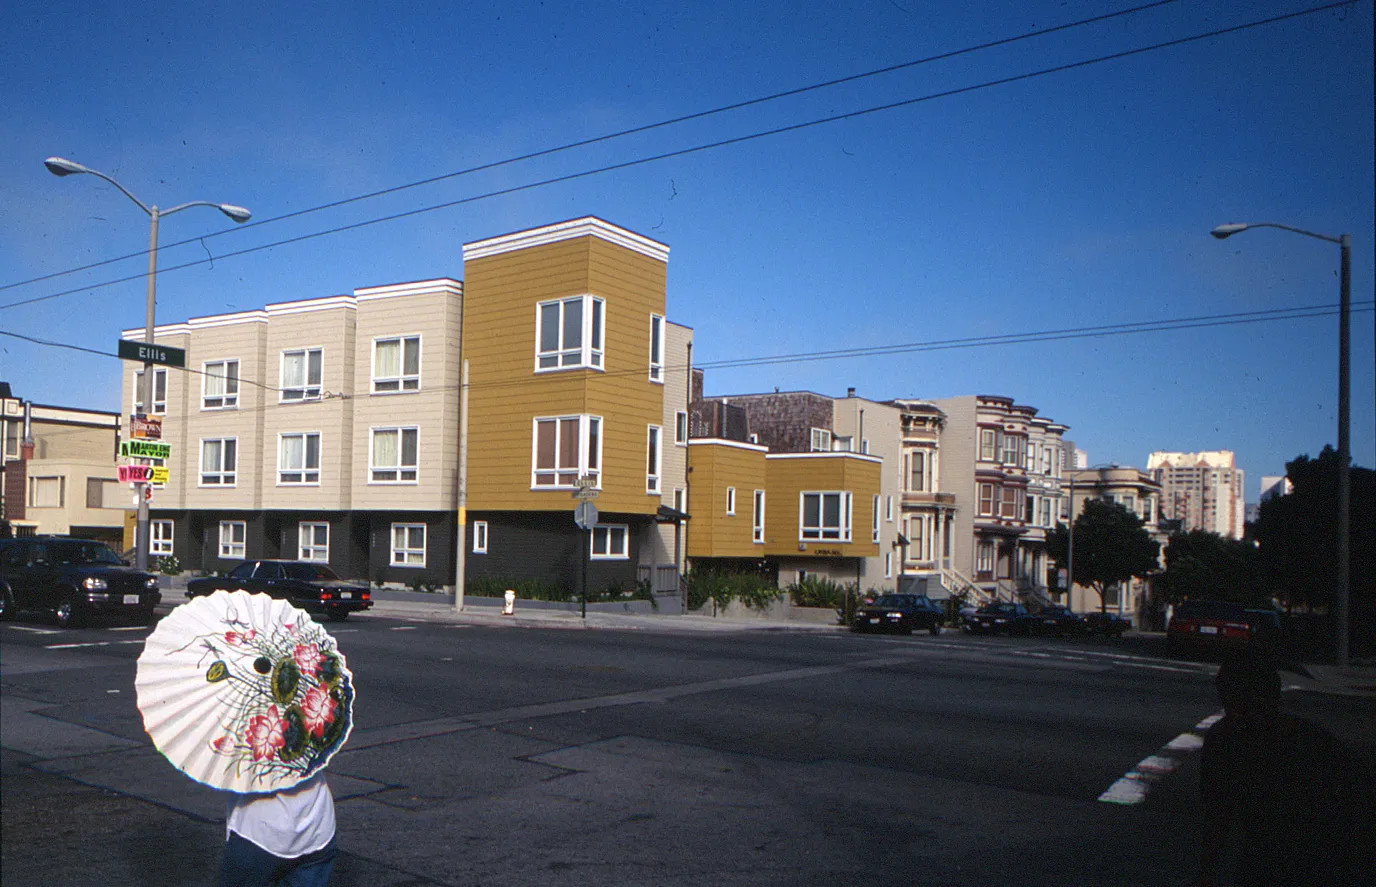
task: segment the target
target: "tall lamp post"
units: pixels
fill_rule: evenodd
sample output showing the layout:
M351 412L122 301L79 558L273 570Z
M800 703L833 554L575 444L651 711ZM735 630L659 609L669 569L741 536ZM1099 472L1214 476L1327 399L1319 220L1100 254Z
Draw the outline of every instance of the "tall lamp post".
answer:
M235 222L242 223L251 217L250 211L242 207L229 204L206 201L193 201L165 210L145 204L111 176L59 157L50 157L43 162L51 173L60 177L76 174L91 174L112 184L148 215L150 219L147 283L145 341L150 345L154 344L156 280L159 218L195 206L207 206L217 209ZM136 567L141 570L147 570L150 544L149 519L149 501L144 489L140 489L135 544ZM152 414L154 393L154 364L150 361L144 361L141 396L146 414Z
M1251 228L1275 228L1336 244L1340 247L1339 387L1338 396L1338 456L1339 460L1337 529L1338 543L1334 615L1336 638L1336 658L1338 666L1345 668L1349 660L1349 640L1348 617L1350 573L1350 321L1351 307L1350 284L1350 236L1345 234L1335 237L1277 223L1230 223L1216 226L1210 234L1221 240Z

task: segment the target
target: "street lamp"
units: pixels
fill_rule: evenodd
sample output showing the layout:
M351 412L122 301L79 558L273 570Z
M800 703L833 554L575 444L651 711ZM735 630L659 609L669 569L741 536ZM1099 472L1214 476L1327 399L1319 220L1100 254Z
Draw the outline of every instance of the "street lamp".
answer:
M1334 616L1336 636L1336 657L1338 666L1344 668L1348 665L1349 651L1348 620L1350 569L1350 276L1350 238L1347 233L1334 237L1276 223L1231 223L1216 226L1210 234L1221 240L1251 228L1275 228L1340 245L1339 389L1338 394L1338 514L1337 525L1338 545Z
M144 204L120 183L108 175L60 157L49 157L43 163L51 173L60 177L76 174L91 174L112 184L142 209L150 218L149 256L147 278L145 343L154 344L156 275L159 218L195 206L207 206L215 208L237 223L246 222L251 216L250 211L240 206L206 201L193 201L165 210ZM141 570L147 570L150 543L148 498L140 488L135 546L136 567ZM144 365L141 396L146 414L152 414L154 391L154 363L145 360Z

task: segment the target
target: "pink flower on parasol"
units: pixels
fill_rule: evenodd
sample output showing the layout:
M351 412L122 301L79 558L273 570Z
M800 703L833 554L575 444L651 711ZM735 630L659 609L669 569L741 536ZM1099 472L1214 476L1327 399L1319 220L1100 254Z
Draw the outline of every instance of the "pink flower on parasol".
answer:
M307 691L300 705L303 723L311 733L318 738L322 737L327 726L333 721L337 704L330 696L328 690L323 686L317 686Z
M276 705L270 705L266 714L250 717L245 739L251 748L253 760L272 759L285 744L285 731L288 725L280 715Z
M321 664L324 660L324 656L315 644L297 644L293 650L292 657L301 673L313 677L318 676Z

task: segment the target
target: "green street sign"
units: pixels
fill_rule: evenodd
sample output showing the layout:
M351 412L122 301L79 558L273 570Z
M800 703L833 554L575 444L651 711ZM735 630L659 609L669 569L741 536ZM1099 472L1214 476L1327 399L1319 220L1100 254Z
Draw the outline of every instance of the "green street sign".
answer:
M182 349L138 341L119 339L118 344L118 357L127 360L178 367L185 367L186 351Z
M171 444L138 440L120 442L119 452L120 456L136 458L167 459L171 456Z

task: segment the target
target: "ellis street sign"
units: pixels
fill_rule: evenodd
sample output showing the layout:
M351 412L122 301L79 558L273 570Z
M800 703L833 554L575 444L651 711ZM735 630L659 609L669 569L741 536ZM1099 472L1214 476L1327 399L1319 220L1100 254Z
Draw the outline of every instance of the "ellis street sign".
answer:
M119 339L117 349L118 357L125 360L179 367L185 367L185 350L172 347L131 340Z

